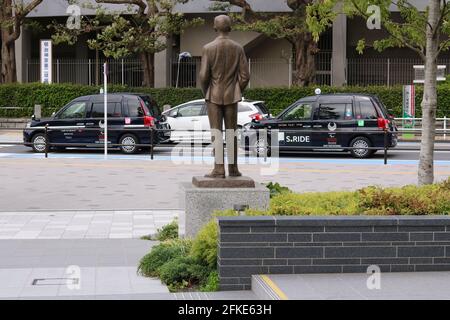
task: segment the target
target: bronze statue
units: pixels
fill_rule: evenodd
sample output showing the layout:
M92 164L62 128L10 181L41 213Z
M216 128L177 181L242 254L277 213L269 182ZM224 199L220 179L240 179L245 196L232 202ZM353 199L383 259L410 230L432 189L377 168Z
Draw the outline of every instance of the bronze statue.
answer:
M208 115L212 132L212 138L214 150L215 163L214 170L205 177L212 178L225 178L223 132L223 123L225 123L227 148L228 150L227 156L229 169L229 176L238 178L241 174L238 169L237 154L238 153L236 132L237 126L238 102L242 101L242 93L248 85L250 78L249 68L246 56L243 47L229 38L229 34L231 31L231 19L225 15L215 17L214 28L219 35L214 41L208 44L203 48L203 52L200 76L201 85L207 104Z

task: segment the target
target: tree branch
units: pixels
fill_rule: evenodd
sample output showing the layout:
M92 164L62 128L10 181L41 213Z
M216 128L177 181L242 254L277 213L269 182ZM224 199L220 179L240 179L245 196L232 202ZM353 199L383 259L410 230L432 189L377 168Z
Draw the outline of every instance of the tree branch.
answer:
M8 45L15 41L20 37L21 31L21 26L23 22L23 21L28 14L40 4L41 4L43 0L33 0L33 1L29 3L26 7L19 11L16 8L16 12L13 15L12 19L13 27L13 32L3 41Z
M95 0L97 3L102 4L100 3L117 4L124 4L135 5L139 7L139 9L138 13L141 15L143 15L144 14L146 9L147 9L147 4L142 0Z

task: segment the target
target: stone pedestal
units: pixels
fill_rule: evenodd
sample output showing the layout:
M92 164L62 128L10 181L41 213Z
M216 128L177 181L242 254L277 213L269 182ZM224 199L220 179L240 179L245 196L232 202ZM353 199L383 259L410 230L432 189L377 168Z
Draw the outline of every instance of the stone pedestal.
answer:
M202 227L211 220L215 211L220 210L232 210L237 206L247 206L253 209L265 210L269 208L270 192L266 187L260 184L255 184L253 180L245 177L235 178L220 179L219 187L214 187L213 179L197 177L193 179L193 183L183 183L181 186L184 197L182 205L185 209L184 213L180 218L180 236L188 238L195 237ZM241 186L253 186L255 187L238 187Z

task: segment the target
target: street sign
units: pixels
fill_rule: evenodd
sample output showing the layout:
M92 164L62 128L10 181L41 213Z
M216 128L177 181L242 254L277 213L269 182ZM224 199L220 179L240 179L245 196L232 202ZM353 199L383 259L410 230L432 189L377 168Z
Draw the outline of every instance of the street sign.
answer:
M415 85L407 85L403 87L403 116L402 125L404 129L414 129L415 123ZM404 137L407 138L413 138L415 134L405 134Z
M50 40L41 40L40 45L40 77L41 83L50 84L52 83L52 41Z

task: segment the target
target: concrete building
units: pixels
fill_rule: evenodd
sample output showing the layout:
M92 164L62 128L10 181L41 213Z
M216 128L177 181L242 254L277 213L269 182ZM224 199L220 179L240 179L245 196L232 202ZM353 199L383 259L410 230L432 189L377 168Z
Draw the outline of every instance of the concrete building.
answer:
M328 32L323 35L319 45L320 51L317 57L317 83L337 85L354 84L381 84L410 83L414 77L412 65L421 63L415 53L407 49L390 49L380 53L369 48L373 41L382 37L384 32L377 30L369 30L362 19L348 19L345 15L340 15ZM175 86L178 64L177 54L181 52L190 52L193 58L181 63L180 86L197 86L197 78L202 46L214 38L213 19L219 13L211 11L211 0L192 0L184 5L180 5L175 9L191 17L202 17L205 21L204 25L186 30L181 36L168 40L168 49L156 55L156 87ZM234 31L232 37L244 46L252 69L251 87L289 86L292 80L293 65L291 44L285 40L274 40L254 32L244 32ZM80 38L75 46L60 45L55 46L53 56L55 61L54 74L54 82L73 82L94 84L99 82L100 66L96 64L96 52L89 49L86 43L88 36ZM18 77L21 82L39 81L39 40L51 38L51 33L47 30L36 33L24 28L21 38L17 40L17 55ZM45 25L54 20L64 22L67 18L68 0L45 0L27 17ZM115 83L123 83L131 85L139 85L139 61L135 59L126 59L111 63L111 80ZM269 12L286 12L290 11L284 0L247 0L256 11ZM358 55L355 49L357 42L364 37L369 47L363 55ZM104 5L113 10L123 10L123 5ZM82 15L92 15L94 10L82 8ZM441 56L444 64L450 63L449 54ZM423 7L426 1L416 0L416 6Z

